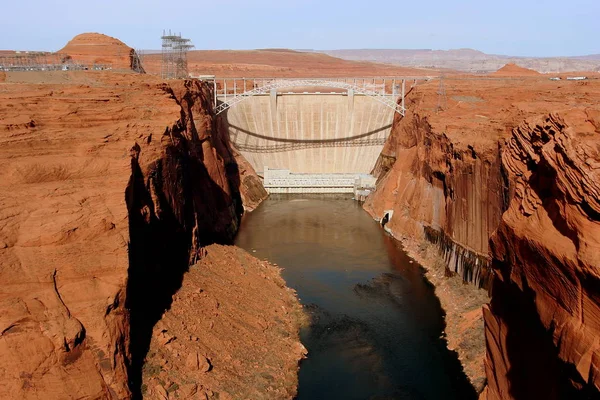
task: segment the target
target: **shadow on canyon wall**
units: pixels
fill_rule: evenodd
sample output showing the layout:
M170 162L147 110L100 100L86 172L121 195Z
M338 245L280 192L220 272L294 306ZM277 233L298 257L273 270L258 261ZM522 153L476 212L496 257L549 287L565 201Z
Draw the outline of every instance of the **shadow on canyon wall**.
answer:
M204 163L201 142L188 141L181 135L173 146L167 146L162 157L151 164L145 177L139 163L140 147L136 144L132 150L131 165L131 176L125 192L129 218L129 264L126 307L130 314L129 373L129 386L134 399L142 399L142 369L151 341L153 328L172 304L172 297L182 285L183 275L203 254L205 246L215 243L232 244L243 210L239 192L240 180L237 164L231 160L225 164L225 176L230 189L231 195L212 180Z
M557 347L553 343L553 335L554 327L547 331L540 320L535 304L535 292L525 285L523 291L514 283L508 280L504 282L494 278L492 290L495 296L491 300L491 305L496 315L501 318L509 328L506 334L506 351L510 368L507 375L510 386L510 396L515 399L531 399L536 398L552 400L568 399L579 400L589 400L597 398L598 392L592 387L581 379L574 366L560 360ZM513 311L520 310L519 314Z

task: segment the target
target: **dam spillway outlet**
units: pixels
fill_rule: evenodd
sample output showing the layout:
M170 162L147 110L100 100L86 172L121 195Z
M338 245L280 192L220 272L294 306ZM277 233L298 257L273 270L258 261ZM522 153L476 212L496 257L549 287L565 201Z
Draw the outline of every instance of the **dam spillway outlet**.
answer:
M353 173L293 173L287 169L270 169L265 165L263 173L265 189L270 193L354 193L363 192L374 187L376 178L369 174Z

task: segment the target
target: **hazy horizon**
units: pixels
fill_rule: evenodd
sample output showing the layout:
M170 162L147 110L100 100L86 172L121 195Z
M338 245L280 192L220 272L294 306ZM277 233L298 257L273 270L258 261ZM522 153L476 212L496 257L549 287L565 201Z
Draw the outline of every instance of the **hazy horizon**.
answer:
M560 55L556 56L536 56L505 54L497 54L484 52L478 49L466 48L437 49L417 48L346 48L324 49L298 49L282 47L267 47L263 48L242 48L203 49L195 48L189 51L266 51L289 50L297 52L308 52L323 53L341 51L442 51L447 52L451 51L468 50L480 52L488 56L494 56L512 58L575 58L595 56L600 56L600 50L598 53L582 54L563 56ZM0 51L43 51L54 52L60 50L68 41L56 49L52 50L33 48L29 49L5 48L0 48ZM148 52L147 54L162 52L160 48L136 48L120 38L117 38L136 50L141 51ZM101 32L81 32L84 33L103 33Z
M438 0L425 3L399 5L393 0L381 0L375 8L370 2L299 0L284 2L272 0L256 0L252 2L237 0L226 0L219 3L183 0L177 4L178 10L172 5L154 0L121 2L114 0L92 3L75 3L71 1L57 0L51 3L35 0L28 2L9 2L2 9L6 17L0 27L0 49L57 51L78 33L97 32L118 38L133 48L158 49L163 29L171 29L191 39L198 50L246 50L272 48L327 50L438 50L473 49L492 55L504 55L522 57L567 57L600 54L600 46L595 39L600 35L600 25L594 20L600 12L600 3L596 0L573 0L566 9L563 2L549 0L541 7L537 1L508 0L500 4L484 4L471 0L451 4Z

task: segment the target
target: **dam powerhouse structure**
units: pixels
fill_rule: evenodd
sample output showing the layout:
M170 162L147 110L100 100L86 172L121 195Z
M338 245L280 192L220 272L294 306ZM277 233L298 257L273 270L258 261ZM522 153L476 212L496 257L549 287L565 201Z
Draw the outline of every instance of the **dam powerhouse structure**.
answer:
M375 180L370 173L390 133L395 116L403 116L405 112L404 97L419 81L431 79L426 77L341 78L220 78L200 77L213 82L214 104L217 113L228 130L232 143L251 164L264 181L265 188L271 193L362 193L375 185Z

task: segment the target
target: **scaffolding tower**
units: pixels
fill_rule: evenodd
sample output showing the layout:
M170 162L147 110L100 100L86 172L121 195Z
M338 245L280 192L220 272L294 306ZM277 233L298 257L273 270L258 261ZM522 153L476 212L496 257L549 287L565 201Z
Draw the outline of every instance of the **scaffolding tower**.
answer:
M437 93L438 95L438 103L436 108L436 112L444 111L447 107L447 100L446 89L444 83L444 79L445 77L443 73L440 77L439 85Z
M169 32L163 31L162 40L162 52L161 75L162 79L182 79L188 77L187 52L194 47L190 39L182 38L181 34L174 34L169 29Z

